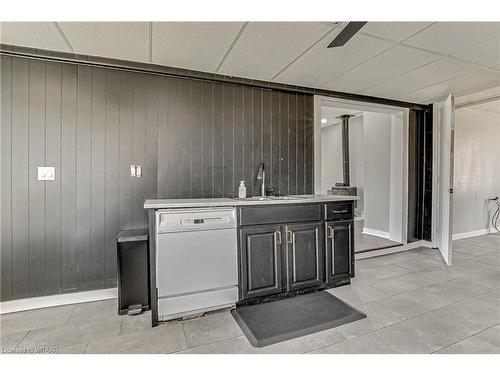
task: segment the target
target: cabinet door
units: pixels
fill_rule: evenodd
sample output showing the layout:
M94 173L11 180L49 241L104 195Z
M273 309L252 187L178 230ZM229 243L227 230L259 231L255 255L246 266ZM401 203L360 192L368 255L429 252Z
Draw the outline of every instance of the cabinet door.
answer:
M354 260L353 253L353 222L349 220L350 221L340 221L328 222L325 224L326 228L326 279L327 283L339 276L353 275L353 264Z
M240 229L240 236L241 262L241 285L242 299L250 298L282 292L282 258L281 249L282 235L280 225L265 225Z
M323 268L324 240L323 227L321 223L311 223L309 224L297 224L285 226L284 234L286 235L286 264L287 290L293 290L322 285L323 275Z

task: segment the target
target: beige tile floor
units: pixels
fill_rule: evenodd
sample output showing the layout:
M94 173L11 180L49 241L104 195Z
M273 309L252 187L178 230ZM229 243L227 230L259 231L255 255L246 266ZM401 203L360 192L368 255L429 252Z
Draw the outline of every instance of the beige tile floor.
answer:
M149 312L138 316L117 316L116 311L116 299L7 314L0 317L1 342L2 352L93 353L500 353L500 235L487 235L479 237L455 241L454 265L450 267L444 265L437 250L422 248L411 251L357 261L357 276L349 286L328 290L333 294L364 311L369 317L343 326L258 349L251 346L227 310L215 312L200 318L183 322L168 322L151 329Z

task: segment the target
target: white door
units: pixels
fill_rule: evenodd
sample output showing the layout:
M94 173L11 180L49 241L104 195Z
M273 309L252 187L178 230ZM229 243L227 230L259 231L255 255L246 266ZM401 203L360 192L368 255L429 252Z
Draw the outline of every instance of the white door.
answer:
M439 249L445 262L450 266L452 259L452 218L453 196L454 145L454 98L451 93L445 101L434 104L434 113L435 135L434 151L436 156L434 185L436 188L436 198L434 201L436 208L434 218L435 224L434 242Z

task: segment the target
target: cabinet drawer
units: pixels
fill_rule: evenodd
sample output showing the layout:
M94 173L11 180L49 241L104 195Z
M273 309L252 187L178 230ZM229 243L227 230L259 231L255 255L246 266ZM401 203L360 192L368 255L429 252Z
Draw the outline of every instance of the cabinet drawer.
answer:
M321 220L321 204L301 204L299 205L283 204L281 205L268 205L245 207L239 209L239 226L248 225L268 224L277 223L287 223L298 222L317 221Z
M325 209L325 220L331 221L332 220L350 220L354 218L353 209L353 202L349 201L350 202L342 202L328 203L324 205Z

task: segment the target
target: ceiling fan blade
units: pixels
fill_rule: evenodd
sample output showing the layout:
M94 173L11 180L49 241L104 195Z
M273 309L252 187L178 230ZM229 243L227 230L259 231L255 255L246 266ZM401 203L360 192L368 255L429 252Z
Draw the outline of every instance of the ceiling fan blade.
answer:
M345 45L367 22L349 22L344 28L337 36L328 46L327 48L338 47Z

